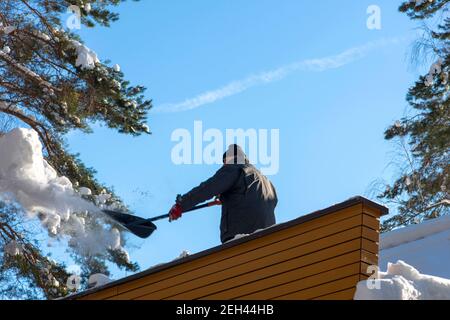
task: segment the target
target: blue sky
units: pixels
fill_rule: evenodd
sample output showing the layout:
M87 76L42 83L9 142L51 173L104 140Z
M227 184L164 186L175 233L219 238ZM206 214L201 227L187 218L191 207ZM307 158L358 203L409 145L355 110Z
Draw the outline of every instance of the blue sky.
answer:
M128 80L148 87L147 97L152 99L156 110L149 115L149 123L153 135L136 138L122 135L96 125L93 134L69 133L68 140L71 151L80 153L82 161L98 170L98 180L112 186L136 214L146 217L167 213L177 194L186 192L210 176L218 169L218 165L174 165L171 160L171 150L175 144L170 138L173 131L179 127L193 131L194 121L201 120L205 129L280 129L280 165L278 174L269 177L277 188L279 203L276 212L277 222L283 222L342 201L354 195L368 195L370 184L381 177L390 179L392 172L386 169L393 145L383 139L383 130L405 112L405 94L419 73L408 61L416 25L397 11L400 1L331 0L311 1L287 0L147 1L127 2L118 8L122 18L110 28L83 29L79 31L88 46L97 52L101 59L108 59L120 65ZM139 263L142 269L177 257L183 249L194 253L219 244L220 209L216 207L187 215L175 222L160 221L156 232L145 241L129 236L131 258ZM260 81L190 110L173 112L186 101L208 92L219 93L230 83L242 84L246 77L280 69L289 71L279 79L265 83ZM334 62L345 52L353 53L339 66L318 71L310 67L292 68L293 64L328 57ZM381 8L381 30L370 30L366 27L367 7L373 3ZM114 277L125 276L123 272L116 271Z

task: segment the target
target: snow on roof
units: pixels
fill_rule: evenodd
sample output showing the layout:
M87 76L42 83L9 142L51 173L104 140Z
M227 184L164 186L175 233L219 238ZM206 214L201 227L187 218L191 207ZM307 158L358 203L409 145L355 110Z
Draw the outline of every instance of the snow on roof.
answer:
M380 250L388 249L399 245L417 240L443 231L450 230L450 216L444 216L426 221L416 225L412 225L394 230L381 235L380 244Z
M385 270L389 262L394 262L398 260L402 260L411 265L423 273L450 279L450 216L442 216L419 224L406 227L389 232L381 235L380 244L379 264L381 270Z
M400 260L395 263L388 264L387 272L380 272L378 280L366 280L358 283L356 292L354 296L355 300L425 300L450 299L450 280L420 273L417 269Z
M380 238L379 268L387 271L378 273L379 278L362 281L358 283L355 295L355 300L415 300L450 299L450 216L443 216L414 225L407 226L382 234Z

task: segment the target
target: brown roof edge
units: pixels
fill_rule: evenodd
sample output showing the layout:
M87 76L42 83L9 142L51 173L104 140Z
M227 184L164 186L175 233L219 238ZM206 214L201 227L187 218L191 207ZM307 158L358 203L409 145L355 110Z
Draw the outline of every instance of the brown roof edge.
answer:
M210 254L259 238L277 231L285 229L323 216L355 205L361 203L376 209L380 210L381 216L388 214L388 208L382 205L361 196L355 196L345 201L300 217L283 223L277 224L273 226L245 237L237 239L197 253L192 255L150 268L146 270L124 278L114 281L103 286L65 297L62 299L74 299L122 284L151 274L156 273L174 266L191 261Z

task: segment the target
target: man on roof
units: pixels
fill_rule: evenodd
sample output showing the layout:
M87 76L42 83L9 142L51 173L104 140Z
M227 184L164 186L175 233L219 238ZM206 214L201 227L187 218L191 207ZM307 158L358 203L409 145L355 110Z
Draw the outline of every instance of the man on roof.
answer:
M169 213L169 220L171 221L179 219L183 212L197 205L214 197L218 197L222 206L222 211L220 227L221 239L222 243L229 241L239 234L251 234L257 230L269 227L276 223L274 211L278 201L276 192L272 183L256 168L251 164L242 149L237 144L232 144L223 155L223 166L210 178L184 195L178 195L175 203Z

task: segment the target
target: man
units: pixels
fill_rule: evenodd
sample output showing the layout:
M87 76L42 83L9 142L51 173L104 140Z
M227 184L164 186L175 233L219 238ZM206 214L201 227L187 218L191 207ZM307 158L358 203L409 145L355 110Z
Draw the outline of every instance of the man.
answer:
M259 229L263 229L275 224L275 219L274 210L277 204L277 197L275 189L270 181L253 166L249 162L247 157L238 145L232 143L223 156L223 166L216 172L214 176L204 182L184 195L177 197L176 203L171 209L169 213L169 221L176 220L181 217L182 212L195 206L196 205L214 197L219 197L222 205L222 213L220 227L222 243L230 240L239 234L250 234Z

